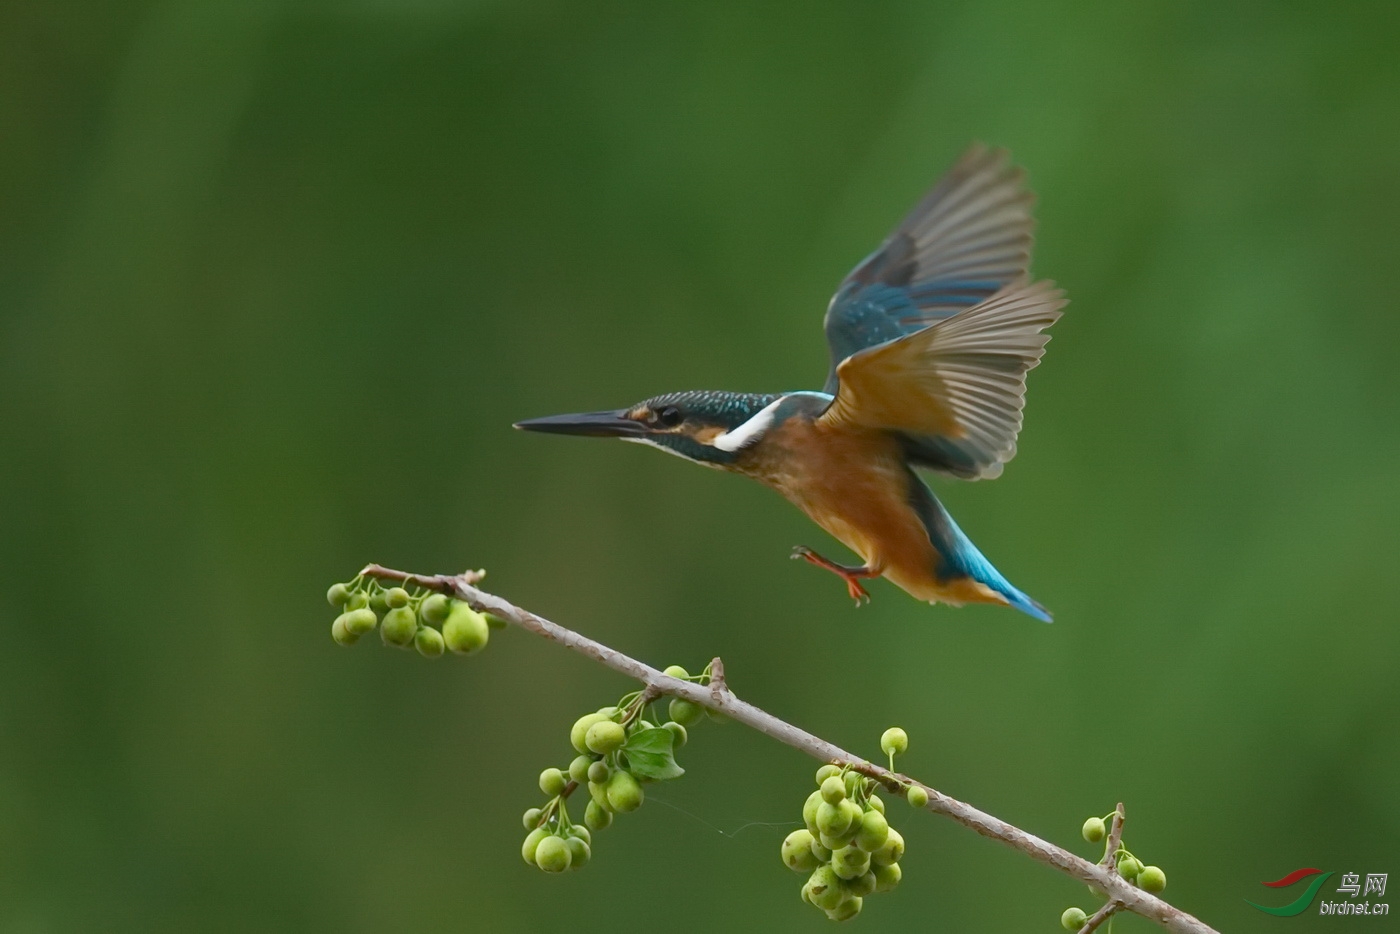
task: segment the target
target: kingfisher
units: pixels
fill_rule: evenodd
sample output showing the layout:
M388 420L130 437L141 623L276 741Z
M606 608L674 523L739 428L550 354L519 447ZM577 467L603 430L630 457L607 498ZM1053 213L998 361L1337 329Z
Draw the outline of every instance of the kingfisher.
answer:
M791 555L841 576L857 606L871 598L861 581L882 576L920 601L953 605L984 603L1010 606L1047 623L1052 617L1045 607L1012 585L965 535L915 468L969 480L995 478L1014 455L1022 422L1026 374L1038 364L1066 299L1050 280L1032 281L1027 272L1033 236L1032 195L1006 151L977 144L967 150L880 246L845 278L828 305L823 322L831 363L823 390L770 393L691 391L661 394L622 409L547 417L519 422L514 427L528 431L615 438L649 445L699 464L747 476L772 487L863 560L861 564L841 565L801 545Z

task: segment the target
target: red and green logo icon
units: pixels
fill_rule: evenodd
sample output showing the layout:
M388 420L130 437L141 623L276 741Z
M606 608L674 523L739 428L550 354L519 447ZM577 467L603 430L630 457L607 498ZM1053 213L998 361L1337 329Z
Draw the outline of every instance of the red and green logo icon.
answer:
M1273 907L1258 904L1246 899L1247 903L1259 910L1269 914L1281 917L1295 916L1307 910L1311 905L1321 887L1333 873L1313 868L1300 868L1275 881L1261 883L1270 888L1289 888L1307 877L1312 880L1304 891L1293 901L1285 905Z

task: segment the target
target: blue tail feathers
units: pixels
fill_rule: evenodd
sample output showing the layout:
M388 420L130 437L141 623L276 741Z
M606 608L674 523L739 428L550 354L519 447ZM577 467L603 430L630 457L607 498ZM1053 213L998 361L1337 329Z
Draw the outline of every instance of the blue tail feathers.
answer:
M1007 598L1011 606L1042 622L1049 623L1053 622L1053 618L1049 611L1040 603L1007 583L1004 589L996 587L990 583L983 581Z
M1034 618L1048 624L1053 621L1051 614L1044 606L1015 587L997 570L961 530L948 512L924 483L911 470L910 503L923 520L932 542L940 556L941 563L937 571L941 578L958 577L971 577L1006 598L1009 605Z

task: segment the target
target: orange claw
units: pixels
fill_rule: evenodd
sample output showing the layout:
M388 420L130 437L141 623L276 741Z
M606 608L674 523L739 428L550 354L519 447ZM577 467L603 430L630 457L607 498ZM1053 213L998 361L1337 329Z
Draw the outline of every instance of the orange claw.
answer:
M835 563L804 546L796 546L791 557L795 559L801 558L812 564L830 571L841 577L846 584L849 596L853 599L858 607L864 602L868 603L871 599L870 594L859 581L863 578L878 577L881 572L866 566L849 567Z

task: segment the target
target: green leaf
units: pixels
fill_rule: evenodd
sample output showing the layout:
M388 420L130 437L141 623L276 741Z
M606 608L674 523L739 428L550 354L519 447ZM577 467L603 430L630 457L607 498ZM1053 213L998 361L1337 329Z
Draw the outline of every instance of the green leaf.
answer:
M677 778L685 772L676 762L673 753L674 736L671 731L662 727L633 732L621 750L628 760L628 770L639 780L663 781Z

